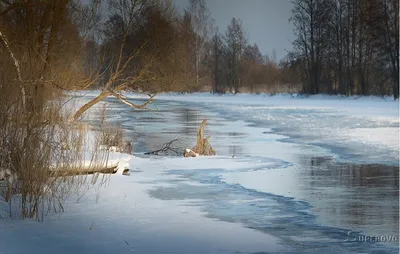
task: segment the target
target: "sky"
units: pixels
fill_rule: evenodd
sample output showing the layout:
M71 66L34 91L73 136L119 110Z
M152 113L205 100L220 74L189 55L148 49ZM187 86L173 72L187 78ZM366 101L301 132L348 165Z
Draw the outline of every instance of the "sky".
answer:
M287 54L286 50L292 50L292 41L294 40L293 27L289 22L291 12L292 4L290 0L205 0L207 5L216 24L221 32L225 32L226 28L233 17L242 19L244 29L247 31L248 42L252 44L257 43L262 54L267 54L272 59L274 49L276 52L276 56L278 61ZM188 0L172 0L176 7L181 11L188 7Z
M219 31L224 32L233 17L242 19L243 26L247 33L248 42L252 44L257 43L262 55L268 54L269 58L272 59L274 50L276 53L277 62L286 55L288 50L292 50L292 41L294 40L293 27L289 22L292 5L291 0L205 0L207 5L216 24L219 28ZM188 7L189 0L172 0L178 10L182 11ZM80 0L84 3L88 3L90 0Z

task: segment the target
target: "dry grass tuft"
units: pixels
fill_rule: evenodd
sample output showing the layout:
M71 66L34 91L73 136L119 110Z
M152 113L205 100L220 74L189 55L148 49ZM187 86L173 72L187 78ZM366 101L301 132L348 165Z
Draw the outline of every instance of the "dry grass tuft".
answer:
M198 131L197 136L197 141L196 145L191 150L200 155L210 156L215 155L217 154L210 144L209 141L210 136L206 137L204 137L204 131L205 127L207 124L207 120L203 120Z

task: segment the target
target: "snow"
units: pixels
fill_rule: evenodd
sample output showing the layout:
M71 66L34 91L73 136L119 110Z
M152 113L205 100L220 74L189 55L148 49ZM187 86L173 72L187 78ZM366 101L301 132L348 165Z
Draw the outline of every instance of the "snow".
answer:
M368 96L364 97L354 96L346 97L331 95L318 95L308 96L284 94L273 95L263 94L258 95L250 94L238 94L214 95L207 93L195 93L193 94L179 95L173 94L161 94L154 98L158 100L166 100L198 102L209 103L259 106L289 108L293 108L297 109L302 108L325 109L336 109L353 115L383 117L399 117L399 101L394 101L389 97ZM129 94L129 98L135 98L146 99L148 96L141 94Z
M277 239L267 234L244 228L238 224L212 220L205 218L198 207L185 206L179 201L163 201L149 197L147 192L154 184L153 182L166 177L162 173L162 168L173 168L177 170L201 167L206 170L218 161L228 168L233 169L248 165L249 162L235 162L217 157L212 159L214 163L210 163L206 158L178 158L156 159L133 157L128 161L130 170L143 171L139 173L134 173L129 176L116 175L111 178L106 188L101 188L86 194L84 199L78 203L72 202L65 207L67 212L58 216L51 216L42 223L26 221L6 220L1 222L0 233L0 252L7 249L6 253L26 253L28 247L30 253L113 253L228 253L249 251L251 252L284 250L277 245Z
M171 101L193 105L230 119L222 125L210 126L211 138L210 142L217 151L218 156L186 158L146 156L139 154L129 155L110 150L109 164L118 165L118 172L110 177L106 186L94 186L80 199L72 196L65 206L65 214L49 214L42 223L15 220L8 217L8 205L0 199L0 253L199 253L307 252L324 253L380 251L396 253L398 248L362 243L344 243L349 223L340 228L325 224L318 223L313 212L308 192L299 192L299 177L305 177L303 172L299 172L298 159L312 155L316 157L329 156L339 160L350 154L349 161L365 163L379 160L385 164L398 164L399 130L399 103L388 98L374 97L304 96L278 95L274 96L241 94L217 96L203 93L189 95L163 94L157 96L155 101ZM317 195L336 202L335 198L350 190L328 186ZM72 104L75 108L99 92L95 91L78 94L86 96L73 100ZM160 129L167 132L175 127L154 123L148 127L156 132ZM233 158L229 147L238 144L242 147L244 152L236 151ZM147 95L127 94L130 99L146 99ZM130 176L121 175L124 169L130 169ZM119 121L122 117L114 113L112 120ZM357 152L361 154L359 160L353 155ZM226 135L227 129L236 135ZM92 119L90 112L85 119ZM85 165L90 162L86 158Z
M348 97L324 95L307 96L299 95L281 94L273 96L267 95L238 94L214 95L207 93L198 93L196 94L162 94L157 96L155 100L164 101L175 101L203 107L211 111L215 109L232 118L246 121L261 126L273 128L276 133L296 139L308 144L317 144L322 147L329 149L338 154L338 159L344 162L369 163L379 163L395 165L399 165L399 132L399 101L395 101L391 98L374 96L362 97L358 96ZM146 96L139 94L127 94L132 99L146 99Z
M383 128L356 128L351 130L346 133L349 138L359 141L375 145L386 146L394 150L399 148L399 128L393 128L385 127L387 128L381 127Z

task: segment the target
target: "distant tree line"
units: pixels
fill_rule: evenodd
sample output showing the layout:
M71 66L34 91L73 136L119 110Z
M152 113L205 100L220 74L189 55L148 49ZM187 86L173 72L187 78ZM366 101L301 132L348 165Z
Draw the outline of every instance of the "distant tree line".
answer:
M76 23L83 37L83 63L86 75L95 81L92 86L103 89L104 93L94 100L93 104L110 95L112 96L126 89L137 91L145 91L153 93L161 91L191 92L196 91L211 91L215 93L262 92L284 92L297 91L301 89L299 72L300 68L290 59L281 61L278 65L276 57L271 60L267 56L263 56L256 44L249 45L246 32L240 19L233 18L224 33L220 33L213 20L204 0L189 0L188 8L182 13L176 11L170 1L159 1L129 0L105 1L95 0L85 6L77 2L73 2L76 9L82 10L83 15L77 14ZM107 6L107 12L101 11L101 6ZM122 97L117 94L117 98L124 101Z
M294 0L290 21L293 25L296 38L293 42L294 48L278 63L263 56L256 43L250 46L246 32L240 19L233 18L223 33L214 25L204 0L189 0L189 9L184 12L183 20L190 33L203 43L201 48L196 41L190 49L195 49L196 61L194 65L197 73L196 89L207 87L216 93L233 92L299 92L309 94L325 93L347 95L393 95L395 99L399 97L399 1L395 0Z
M290 62L283 61L279 64L274 60L270 60L262 55L257 44L250 45L241 20L233 17L224 34L220 33L213 20L204 0L189 0L189 7L182 13L177 12L169 1L119 0L106 2L108 7L107 13L98 12L99 17L96 28L88 32L84 41L86 58L85 67L88 75L92 75L96 69L102 75L102 79L97 79L99 87L104 88L104 84L113 84L107 88L120 89L121 85L109 79L112 75L117 73L125 81L123 87L128 86L136 91L148 91L152 92L165 91L190 92L197 91L211 91L215 93L262 92L283 92L292 90L297 91L301 88L298 73L301 70ZM123 71L114 71L120 61L129 63ZM99 4L85 7L89 13ZM129 57L136 52L132 59Z
M350 95L366 95L375 94L386 95L391 94L397 99L399 95L399 0L294 0L291 19L294 26L294 31L297 37L293 44L295 49L290 55L290 59L297 62L301 71L302 91L311 94L324 93Z
M188 9L184 11L183 20L191 35L195 37L193 44L189 49L195 50L192 54L196 56L195 61L192 65L196 71L196 89L209 90L215 93L222 93L229 92L233 93L244 92L288 92L299 91L301 87L299 79L299 73L300 69L291 59L287 58L283 59L279 64L276 61L276 55L271 61L267 55L263 56L257 44L249 44L247 34L240 19L233 17L230 23L224 32L221 32L212 18L204 0L189 0L189 5Z
M139 107L128 102L122 94L126 91L146 92L152 94L163 91L191 92L196 91L210 91L215 93L262 92L301 92L309 94L325 93L349 95L392 94L397 98L399 94L399 51L398 0L294 0L290 21L294 26L295 39L293 50L277 63L276 56L271 59L261 53L257 44L250 44L247 34L240 19L234 17L224 31L217 27L204 0L189 0L188 8L180 14L169 0L91 0L88 5L76 0L34 1L10 0L0 2L0 30L8 38L15 54L29 74L24 79L35 81L25 85L26 91L31 97L46 91L49 86L62 90L99 89L103 92L79 112L76 117L104 98L112 96L133 107ZM50 81L62 76L69 82L58 84Z
M355 95L393 95L395 99L399 97L399 0L294 0L290 21L294 26L294 31L296 38L293 43L294 48L278 63L263 57L256 44L249 46L242 22L234 17L224 33L220 33L217 28L212 29L213 34L209 41L208 62L207 67L212 78L212 91L219 93L244 91L251 92L291 92L295 91L310 94L326 93L330 94Z

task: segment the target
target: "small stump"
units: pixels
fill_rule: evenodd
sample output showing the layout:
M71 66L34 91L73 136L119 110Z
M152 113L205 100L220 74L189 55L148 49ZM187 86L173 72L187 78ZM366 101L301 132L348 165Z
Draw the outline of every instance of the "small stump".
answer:
M122 175L130 176L128 175L130 175L129 171L130 170L126 168L126 169L123 170Z

